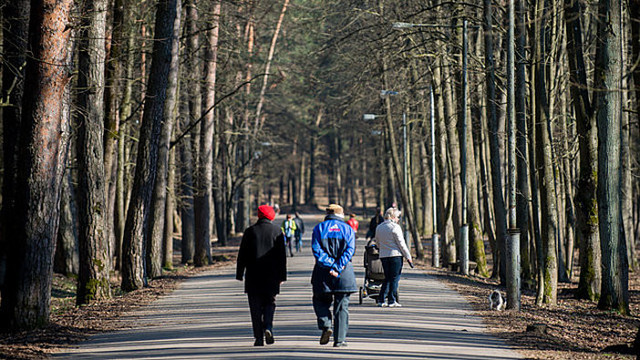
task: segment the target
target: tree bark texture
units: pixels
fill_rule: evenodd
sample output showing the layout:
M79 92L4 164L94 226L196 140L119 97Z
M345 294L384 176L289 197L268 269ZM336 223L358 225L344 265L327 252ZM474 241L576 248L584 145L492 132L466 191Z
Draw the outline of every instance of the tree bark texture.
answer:
M556 238L558 227L558 218L556 204L556 196L554 184L554 170L552 160L552 149L550 129L549 106L547 100L547 93L545 81L548 68L545 60L549 43L549 28L546 20L548 5L547 0L539 0L537 4L540 14L540 18L536 19L537 31L535 50L537 60L535 81L536 103L536 160L540 189L541 232L542 237L543 263L539 264L543 269L543 279L542 304L556 305L557 299L558 265L557 258Z
M576 123L579 145L579 177L575 196L576 218L576 240L579 245L580 280L576 294L577 298L593 300L598 299L601 283L601 253L598 226L598 205L596 199L597 173L597 131L596 122L589 97L582 41L582 23L580 17L580 6L578 0L565 0L565 21L567 33L567 54L570 72L571 95L576 118Z
M503 285L506 280L506 251L505 247L507 236L507 224L505 203L503 195L501 154L499 140L499 134L500 128L498 124L496 89L495 86L495 70L493 50L493 44L492 5L490 0L485 0L484 13L485 39L485 66L487 70L486 82L487 92L487 115L489 131L490 163L492 183L493 202L495 214L495 218L497 249L500 259L499 273L500 277L500 281Z
M162 275L163 257L163 242L166 226L172 226L165 223L165 217L167 198L167 177L171 138L176 116L176 110L178 86L179 62L179 39L181 27L181 14L182 0L176 0L176 14L173 26L173 33L170 40L171 44L171 53L166 98L163 112L164 116L158 153L157 172L152 196L151 207L146 243L147 243L146 254L147 273L150 278L155 278Z
M597 188L599 227L602 253L602 279L600 301L599 299L598 308L614 310L622 314L629 314L628 271L626 244L621 232L620 193L621 176L620 139L621 132L620 105L620 88L621 65L619 36L621 36L620 17L620 0L600 0L598 5L596 58L594 82L599 87L595 97L595 104L598 134L598 184Z
M180 175L181 179L180 194L181 194L180 209L182 224L181 262L181 263L186 264L193 260L195 244L195 220L193 200L193 191L194 187L193 176L193 159L191 146L192 142L190 138L187 138L179 144L180 158Z
M72 0L42 0L31 2L28 46L32 55L26 59L26 65L19 140L16 164L19 164L15 185L15 204L12 217L4 224L6 237L14 240L7 245L7 267L6 280L3 285L0 309L0 326L9 329L29 329L45 325L49 322L51 286L54 250L58 227L58 216L51 216L59 212L62 180L66 161L69 128L68 117L63 115L65 90L70 78L69 61L71 28L70 23L70 11L73 4Z
M173 244L174 234L174 216L176 207L175 204L175 194L176 156L175 151L171 151L169 156L167 180L167 194L164 218L165 216L165 222L163 238L163 250L162 263L162 267L170 270L173 269L173 256L174 248Z
M123 291L131 291L141 288L144 284L145 279L144 269L145 247L143 239L147 231L150 203L156 176L159 144L164 116L164 108L171 58L171 40L176 13L176 0L162 0L157 4L155 27L154 43L143 117L140 132L136 165L132 194L126 220L123 244L122 286Z
M220 8L221 4L218 0L214 5L211 23L211 28L207 33L207 42L205 66L204 106L207 110L203 117L201 124L200 153L200 183L197 195L195 199L195 214L196 238L194 260L195 266L203 266L212 262L210 245L211 241L211 229L212 219L211 212L213 164L214 114L211 110L215 102L215 91L219 34Z
M529 254L530 236L529 205L531 194L529 187L529 176L527 167L530 160L528 156L527 112L526 96L527 92L526 63L526 13L524 0L516 0L516 21L515 96L515 110L517 133L516 145L517 163L517 208L516 212L517 226L520 231L520 242L521 276L525 284L529 283L534 277Z
M85 3L79 58L78 103L77 155L78 164L79 244L80 264L76 302L79 305L110 297L109 275L110 265L107 222L108 210L106 199L106 182L103 146L104 124L104 98L105 37L107 6L107 0L90 0Z

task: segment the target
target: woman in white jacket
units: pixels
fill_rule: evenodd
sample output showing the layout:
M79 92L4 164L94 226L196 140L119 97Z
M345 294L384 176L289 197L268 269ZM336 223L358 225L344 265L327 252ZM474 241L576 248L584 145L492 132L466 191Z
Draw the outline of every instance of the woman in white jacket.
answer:
M385 221L376 227L375 238L379 251L385 276L385 280L382 285L377 301L380 307L398 307L402 306L396 301L398 297L397 293L400 276L403 265L403 258L406 258L410 266L413 267L411 254L406 244L401 227L398 223L400 217L401 211L393 207L386 210L384 217Z

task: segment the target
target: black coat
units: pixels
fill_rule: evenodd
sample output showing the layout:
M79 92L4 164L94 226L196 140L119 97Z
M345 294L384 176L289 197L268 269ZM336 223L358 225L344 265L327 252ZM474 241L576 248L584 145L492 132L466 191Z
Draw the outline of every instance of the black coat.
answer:
M286 280L286 255L284 241L284 237L280 228L267 219L261 218L256 223L245 230L240 246L237 261L237 266L236 279L243 280L243 275L245 275L245 293L258 294L278 294L281 282Z
M366 235L367 238L371 238L375 237L376 230L377 226L383 222L384 222L384 218L381 214L376 214L375 216L371 218L369 225L369 229Z

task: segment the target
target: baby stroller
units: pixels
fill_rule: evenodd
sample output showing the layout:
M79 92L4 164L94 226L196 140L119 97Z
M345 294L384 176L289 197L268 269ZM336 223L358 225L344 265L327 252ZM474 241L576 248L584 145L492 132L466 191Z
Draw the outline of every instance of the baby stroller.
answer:
M381 261L379 257L379 249L372 238L365 247L364 258L364 265L365 271L364 284L359 290L359 304L362 304L363 298L368 297L376 299L380 293L380 289L385 278Z

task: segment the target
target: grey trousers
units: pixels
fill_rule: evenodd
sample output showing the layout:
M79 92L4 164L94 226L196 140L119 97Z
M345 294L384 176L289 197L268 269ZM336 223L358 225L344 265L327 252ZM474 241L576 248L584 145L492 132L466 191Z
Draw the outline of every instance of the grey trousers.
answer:
M349 303L350 293L320 293L313 296L313 305L315 313L317 317L318 329L323 330L328 329L332 327L332 317L333 321L334 343L345 342L348 330L349 314L348 307ZM329 310L333 302L333 313Z

